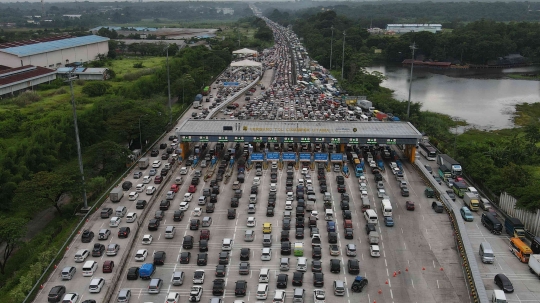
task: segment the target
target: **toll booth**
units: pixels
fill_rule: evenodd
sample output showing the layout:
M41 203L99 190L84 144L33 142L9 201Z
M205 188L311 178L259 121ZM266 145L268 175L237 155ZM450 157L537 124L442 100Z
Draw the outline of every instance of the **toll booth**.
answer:
M250 159L250 163L253 162L263 162L264 160L264 154L262 153L251 153L250 156L249 161Z
M312 169L312 160L311 153L307 152L303 152L299 153L299 158L301 165L302 168L305 168Z
M285 165L286 166L290 164L297 168L297 154L294 152L285 152L283 153L282 154L282 158Z
M342 168L343 160L343 154L339 153L333 153L331 154L330 155L330 160L332 164L332 171L336 172L340 172Z
M328 154L326 153L315 153L314 156L314 162L316 162L319 164L317 165L322 165L326 168L327 168L328 160Z
M271 163L272 162L280 162L280 153L278 152L267 152L266 155L266 161ZM268 166L268 163L267 164Z

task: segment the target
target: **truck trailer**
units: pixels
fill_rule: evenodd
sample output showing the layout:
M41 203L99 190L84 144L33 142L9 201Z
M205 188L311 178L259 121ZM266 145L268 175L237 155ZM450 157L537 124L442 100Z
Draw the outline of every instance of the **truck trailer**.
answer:
M457 176L461 176L462 174L462 168L459 162L456 161L446 154L438 154L437 157L437 163L439 166L444 165L446 168L450 170L450 172L454 178Z
M511 236L512 237L517 237L521 239L525 239L525 235L524 224L517 218L510 217L505 219L505 227L507 234Z
M121 188L117 187L119 188L114 188L110 193L109 198L111 201L112 202L120 202L124 194L122 188Z
M470 192L465 192L463 198L465 205L472 211L477 211L479 208L479 200L477 196L474 193Z
M538 277L540 278L540 255L538 254L534 254L530 256L528 264L530 271Z
M144 169L148 168L149 164L149 159L145 157L143 158L142 158L138 161L138 165L139 169Z

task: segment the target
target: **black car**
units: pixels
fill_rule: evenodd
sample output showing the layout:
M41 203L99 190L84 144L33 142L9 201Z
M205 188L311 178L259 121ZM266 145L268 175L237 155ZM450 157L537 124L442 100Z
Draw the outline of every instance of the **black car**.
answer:
M314 273L313 274L313 283L314 287L324 287L324 274L321 272L316 272Z
M269 217L273 217L274 215L274 207L269 207L271 206L267 207L266 216Z
M189 264L191 256L191 252L182 252L180 255L180 264Z
M230 219L235 219L236 217L236 209L234 208L230 208L229 210L228 208L227 214L227 218Z
M267 207L271 207L275 208L276 204L276 199L274 198L270 198L268 199L268 203Z
M310 237L311 237L315 234L320 234L320 233L319 229L315 226L312 226L310 229Z
M312 260L311 268L312 272L322 272L322 262L319 260Z
M291 253L291 242L287 241L283 241L282 243L281 241L281 255L290 255Z
M301 217L296 217L295 222L295 228L301 228L301 229L305 228L305 220L303 216L299 216Z
M118 238L127 238L129 236L130 232L130 227L121 227L118 232Z
M94 233L92 231L88 230L84 230L81 236L81 241L84 243L90 243L94 237Z
M182 247L185 249L189 249L193 248L194 240L193 241L193 236L190 235L186 235L185 237L184 235Z
M190 222L190 230L198 230L200 225L200 220L198 219L192 219Z
M170 200L162 200L160 203L160 210L168 210L170 206L171 203Z
M159 150L155 149L151 151L151 157L155 157L159 156Z
M359 274L360 270L360 264L359 260L355 259L349 259L348 262L348 273L351 274L355 275Z
M215 203L207 203L206 208L206 213L214 213L215 209Z
M366 226L366 233L368 234L372 231L376 231L376 229L375 224L367 223Z
M346 188L344 184L340 184L342 185L338 185L337 189L339 193L344 193L346 192Z
M227 270L227 269L226 265L219 264L216 266L215 275L217 277L225 277Z
M175 212L174 210L173 221L178 222L182 220L184 216L184 211L182 210L176 210Z
M208 258L208 254L206 253L199 253L197 256L197 265L200 266L206 266L207 264Z
M200 240L199 245L199 250L200 252L204 252L208 251L208 240Z
M218 258L219 259L218 264L220 264L224 265L228 264L229 260L229 252L225 251L223 251L219 253Z
M514 292L514 288L511 282L506 275L502 274L497 274L494 278L494 283L501 289L506 293L510 293Z
M160 221L164 219L165 215L165 212L161 210L158 210L155 212L154 219L160 220Z
M234 197L232 198L231 199L231 207L235 208L239 206L239 199Z
M132 188L132 182L128 181L124 181L126 182L123 182L122 187L124 191L126 191Z
M343 176L339 175L337 176L336 177L336 181L338 185L343 185L345 181Z
M240 281L236 281L235 288L235 296L238 297L242 297L246 295L247 287L247 281L243 280L238 280Z
M216 296L220 296L223 295L225 286L225 280L223 279L215 279L213 282L212 295Z
M156 219L151 219L148 224L148 230L150 231L154 231L158 229L160 225L160 220Z
M352 228L345 228L345 239L354 239L353 230Z
M331 259L330 262L330 271L333 273L340 273L341 266L340 261L339 259Z
M312 258L318 260L320 260L322 256L322 250L320 246L316 246L312 248Z
M350 199L350 195L347 193L342 193L341 196L341 201L348 201L349 203Z
M277 286L276 284L277 288L286 288L288 283L288 275L286 274L279 274L277 277L277 282L276 280Z
M92 256L95 257L101 257L103 254L105 250L105 246L104 245L99 243L95 243L92 250Z
M147 201L145 200L137 200L136 205L136 209L144 209L147 204Z
M209 202L212 203L217 203L218 198L217 195L218 194L212 194L211 193Z
M169 169L167 169L163 168L160 172L160 175L163 177L167 176L167 175L169 171Z
M352 212L349 210L344 210L343 213L343 219L352 219Z
M159 147L161 149L166 149L167 147L167 143L161 143Z
M285 230L290 230L291 226L291 221L292 220L284 218L286 219L283 219L282 224L282 229Z
M165 261L166 257L166 253L163 251L156 251L154 254L154 259L153 264L156 265L163 265Z
M350 210L349 201L343 201L343 199L340 203L341 210Z
M128 269L127 275L127 279L130 280L137 280L139 276L139 267L132 267Z
M245 261L249 261L250 255L250 248L241 248L240 255L240 260Z
M161 157L162 160L166 160L171 156L166 152L162 154Z
M320 193L326 193L327 191L327 186L325 182L324 184L320 184Z
M289 237L289 230L282 230L281 233L280 242L288 241L290 240Z
M295 237L297 239L304 239L304 229L302 228L296 228Z
M303 285L303 281L304 273L302 272L297 271L293 273L292 285L295 286L301 286Z
M66 287L62 285L58 285L60 286L54 286L50 291L48 295L48 302L60 302L65 294L66 292Z

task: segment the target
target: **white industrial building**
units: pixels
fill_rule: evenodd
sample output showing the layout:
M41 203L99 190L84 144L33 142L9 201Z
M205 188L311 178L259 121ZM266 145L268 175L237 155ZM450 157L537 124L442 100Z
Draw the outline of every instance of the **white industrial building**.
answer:
M107 54L109 50L108 43L109 38L93 35L79 37L61 37L58 39L49 41L31 40L12 43L8 43L0 44L0 65L12 68L30 65L52 68L56 68L64 66L67 64L79 63L95 60L99 54Z
M0 97L7 95L13 95L20 91L29 89L33 90L36 85L52 81L56 79L56 71L54 70L37 66L24 66L21 67L3 70L0 71Z
M97 68L75 67L63 67L56 70L57 74L62 77L67 78L73 76L77 77L78 79L85 80L97 80L101 81L109 79L108 68Z
M442 25L440 24L388 24L386 30L388 32L392 32L398 34L413 32L429 31L430 32L435 33L442 30Z

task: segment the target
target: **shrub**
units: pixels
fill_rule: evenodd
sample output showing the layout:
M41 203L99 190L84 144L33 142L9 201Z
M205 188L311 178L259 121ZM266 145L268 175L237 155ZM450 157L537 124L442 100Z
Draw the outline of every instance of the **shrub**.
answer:
M41 96L36 93L37 92L31 91L25 91L14 98L14 102L17 106L22 107L26 106L30 104L41 100Z
M105 82L99 81L94 81L96 82L91 82L87 84L83 87L82 92L89 96L90 97L95 97L104 95L111 86L110 84Z
M142 62L137 62L139 63L136 63L132 66L135 68L143 68L144 67Z

